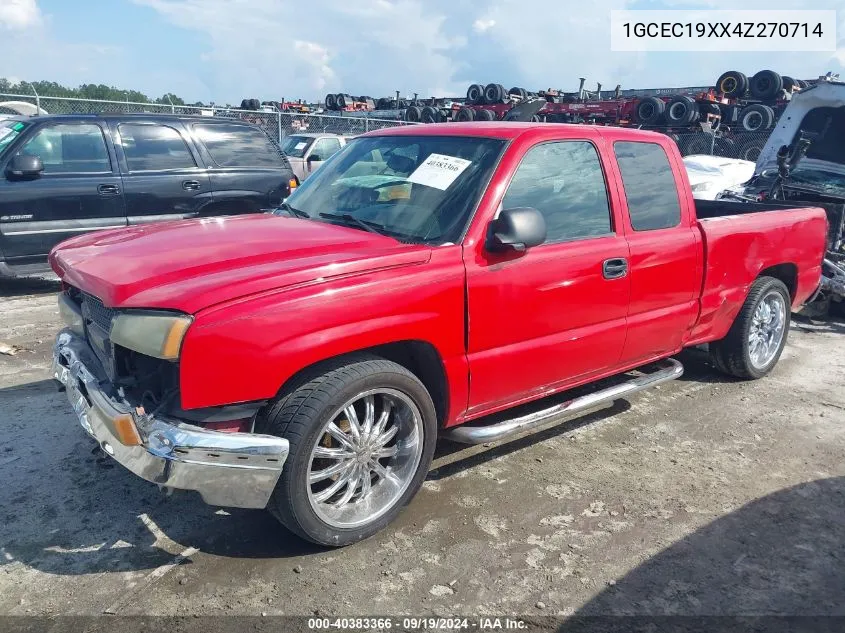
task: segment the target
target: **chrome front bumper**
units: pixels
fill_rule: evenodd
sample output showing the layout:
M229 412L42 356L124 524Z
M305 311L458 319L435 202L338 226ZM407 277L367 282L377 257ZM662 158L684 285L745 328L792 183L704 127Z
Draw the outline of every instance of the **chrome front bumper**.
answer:
M214 432L175 420L151 415L109 395L110 384L97 375L99 365L93 351L83 338L70 330L62 330L56 338L53 357L53 377L66 388L69 400L82 426L100 445L105 452L130 471L148 481L167 487L197 491L208 505L249 508L265 508L279 477L289 450L288 440L261 434ZM128 429L137 441L125 444Z

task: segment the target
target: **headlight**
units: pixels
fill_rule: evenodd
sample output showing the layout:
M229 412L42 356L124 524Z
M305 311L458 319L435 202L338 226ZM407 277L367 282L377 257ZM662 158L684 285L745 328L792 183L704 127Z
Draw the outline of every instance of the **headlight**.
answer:
M66 293L62 292L58 294L58 306L60 318L70 329L79 334L82 335L84 331L82 314L79 307L68 297Z
M691 186L691 190L694 192L707 191L713 189L715 185L715 183L711 181L699 183Z
M186 332L192 321L191 317L184 315L177 315L166 313L124 313L116 316L113 321L110 336L112 342L139 353L161 359L174 360L179 357L182 342Z

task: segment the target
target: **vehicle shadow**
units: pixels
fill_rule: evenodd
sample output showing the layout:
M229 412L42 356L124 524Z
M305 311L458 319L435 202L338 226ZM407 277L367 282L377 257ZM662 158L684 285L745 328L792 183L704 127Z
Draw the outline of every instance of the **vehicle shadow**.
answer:
M426 480L438 480L447 478L457 473L486 463L497 458L528 448L546 440L568 434L580 428L620 414L630 409L632 405L626 400L617 400L607 407L572 419L555 423L549 421L550 427L497 443L489 443L474 446L457 443L446 439L439 439L432 468ZM544 399L542 406L550 406L554 403ZM572 392L566 392L567 398L572 397Z
M824 318L811 317L801 314L793 314L792 321L792 327L806 333L816 333L825 332L841 334L845 334L845 317L836 315L829 315Z
M79 575L105 572L151 570L174 560L174 556L191 547L216 555L239 558L280 558L307 555L323 551L288 532L267 512L259 510L220 509L206 505L196 493L177 492L167 497L155 484L145 482L106 456L79 426L64 393L58 393L54 381L46 380L17 387L0 389L0 482L0 566L20 563L48 574Z
M44 275L34 276L10 277L0 277L0 298L11 298L35 295L54 294L60 290L60 282L56 276L51 274L45 273Z
M688 616L845 616L842 594L845 589L845 477L833 477L804 483L781 490L752 502L706 525L649 559L594 597L561 626L560 631L719 630L753 630L744 628L726 628L727 622L720 622L714 618L697 620ZM788 630L772 620L768 627L764 619L756 630ZM666 616L687 616L683 618L658 619Z

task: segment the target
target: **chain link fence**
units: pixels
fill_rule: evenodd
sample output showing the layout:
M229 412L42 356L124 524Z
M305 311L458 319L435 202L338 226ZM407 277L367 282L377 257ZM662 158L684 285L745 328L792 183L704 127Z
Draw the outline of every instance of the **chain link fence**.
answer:
M741 131L714 134L701 131L689 133L667 133L677 144L682 155L704 154L745 160L756 162L772 131L747 132Z
M16 105L11 108L0 105L0 113L18 113L22 104L28 104L33 113L39 111L54 114L143 113L189 115L240 119L262 126L271 137L281 144L285 136L292 134L326 132L348 136L352 136L378 129L417 124L401 120L402 111L338 114L301 113L271 109L247 110L238 108L207 106L190 106L122 101L93 100L74 98L0 93L0 104L13 101ZM677 143L682 155L705 154L756 161L770 134L770 130L750 132L721 129L712 134L704 131L687 132L670 132L656 127L655 131L667 134Z
M247 110L236 108L223 108L212 106L188 106L165 104L81 99L77 98L6 94L0 93L0 114L34 113L65 114L140 113L185 115L240 119L263 127L271 137L281 144L285 136L292 134L326 132L349 136L361 134L373 130L414 124L393 118L382 118L373 113L356 113L350 116L289 112L284 112L273 109Z

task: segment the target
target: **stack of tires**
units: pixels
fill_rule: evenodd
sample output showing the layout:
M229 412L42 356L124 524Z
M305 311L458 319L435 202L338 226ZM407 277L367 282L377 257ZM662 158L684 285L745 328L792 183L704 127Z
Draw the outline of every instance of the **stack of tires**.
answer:
M775 124L777 117L776 111L770 104L786 93L792 93L794 89L806 89L809 85L806 81L794 79L771 70L761 70L750 78L738 71L729 71L720 76L715 88L726 96L741 99L752 99L763 103L753 103L745 105L739 112L735 122L737 129L750 133L761 132L770 128ZM759 148L755 146L749 150L750 154L759 153Z
M777 99L785 91L790 94L795 88L804 89L810 85L802 80L796 80L788 76L784 76L772 70L761 70L750 78L740 71L728 71L720 76L716 84L716 90L729 97L742 98L749 96L754 99L762 101L771 101Z
M326 95L324 102L326 110L335 111L339 111L344 110L348 107L356 103L365 103L368 109L372 110L376 109L376 103L370 96L364 96L354 97L350 95L342 93L332 94L331 93Z

